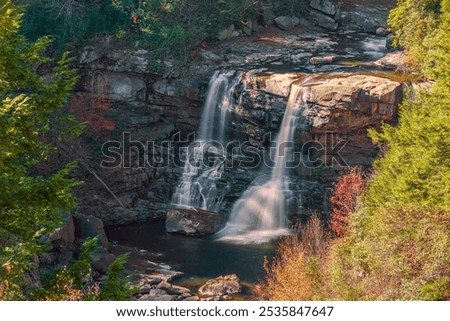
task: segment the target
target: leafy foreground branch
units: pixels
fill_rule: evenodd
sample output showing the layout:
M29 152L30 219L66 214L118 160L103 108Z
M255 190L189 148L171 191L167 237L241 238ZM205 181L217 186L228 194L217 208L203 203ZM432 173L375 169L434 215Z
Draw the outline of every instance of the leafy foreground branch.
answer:
M61 224L62 214L75 206L76 202L70 190L81 183L70 177L71 173L75 168L75 163L64 164L61 169L46 176L32 174L32 167L45 159L55 149L52 145L44 143L44 138L53 135L52 139L58 140L60 135L78 131L76 127L71 127L71 119L62 113L62 109L76 81L75 71L70 68L71 61L67 53L57 62L49 79L39 75L36 71L38 65L45 64L49 65L55 64L43 55L50 42L48 38L41 38L33 43L28 43L23 35L19 34L23 9L14 5L10 1L0 0L0 128L2 128L2 139L0 143L0 300L20 300L29 298L36 289L31 288L37 285L36 274L39 267L38 256L49 248L49 244L43 240ZM53 286L37 291L45 293L44 298L53 299L80 298L76 291L71 294L63 294L71 289L81 289L82 278L86 276L90 266L88 254L96 241L88 241L84 246L79 260L73 264L73 269L60 271L57 275ZM126 256L118 258L110 268L109 277L96 298L103 299L122 299L127 293L126 279L120 276ZM95 297L87 295L91 300ZM55 132L54 127L60 128ZM124 290L122 295L119 289Z

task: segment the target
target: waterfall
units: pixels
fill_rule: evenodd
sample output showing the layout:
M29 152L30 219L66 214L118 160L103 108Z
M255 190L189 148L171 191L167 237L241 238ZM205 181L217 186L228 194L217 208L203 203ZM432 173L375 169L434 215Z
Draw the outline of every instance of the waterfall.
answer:
M289 187L288 169L286 165L293 157L293 140L296 126L299 120L299 109L304 106L310 91L308 87L300 86L292 86L291 92L276 143L276 152L272 154L272 158L275 162L271 172L270 179L262 185L251 186L234 205L230 217L229 221L224 229L218 233L219 240L230 241L238 243L261 243L266 242L272 239L289 233L287 226L287 212L288 200L294 196ZM305 84L307 80L302 83Z
M173 196L172 204L178 207L199 208L212 211L219 211L223 198L224 191L218 185L224 170L224 162L226 158L226 127L228 124L229 111L233 104L233 96L234 88L239 82L240 78L238 72L234 71L216 71L209 82L208 90L200 122L200 126L197 138L188 148L182 176Z

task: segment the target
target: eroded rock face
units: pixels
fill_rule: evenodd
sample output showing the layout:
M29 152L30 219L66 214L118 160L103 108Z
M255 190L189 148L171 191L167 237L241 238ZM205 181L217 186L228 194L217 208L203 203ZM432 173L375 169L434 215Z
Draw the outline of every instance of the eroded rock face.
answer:
M403 88L401 84L390 80L377 77L362 75L354 75L341 78L339 77L318 81L309 85L306 96L307 100L305 105L301 112L302 116L297 133L297 139L301 141L313 141L321 146L325 146L328 151L321 157L328 166L322 174L322 179L333 179L331 162L334 158L339 160L339 166L361 166L366 167L370 166L378 153L378 147L374 145L367 133L368 128L380 129L382 122L393 124L397 121L398 107L403 98ZM340 150L331 151L330 146L335 146L340 142L346 142Z
M307 107L302 110L302 114L305 119L310 125L313 133L320 130L327 131L343 132L345 131L350 132L372 126L378 126L381 122L385 121L389 122L395 120L397 115L397 107L403 98L401 84L390 80L377 77L361 75L355 75L343 78L333 78L308 85L309 91L307 97ZM294 83L293 87L298 86Z
M241 142L247 142L260 156L268 145L268 135L275 137L279 130L292 85L306 77L300 71L315 74L327 73L329 79L336 77L329 72L347 70L342 61L362 61L370 63L376 59L367 54L366 38L383 39L360 32L365 28L384 27L387 10L362 6L352 8L342 5L343 14L336 1L311 0L311 9L333 29L339 22L340 32L327 32L312 25L310 17L282 17L291 25L301 24L309 30L303 33L299 27L284 33L270 25L262 34L253 33L252 38L227 40L207 49L196 48L196 55L185 69L187 76L183 77L175 71L170 61L161 62L167 67L162 75L153 74L148 67L148 51L132 49L118 49L111 45L98 45L85 48L79 61L81 78L69 107L79 120L87 123L96 131L88 132L89 151L89 161L92 171L86 169L82 179L87 182L76 191L80 206L75 214L99 216L106 225L117 225L148 220L164 219L171 208L172 194L183 172L183 167L156 163L159 156L177 158L179 152L163 145L181 133L181 146L187 146L186 136L198 129L202 106L209 80L215 69L228 68L243 70L244 78L235 91L230 130L237 133ZM377 151L366 134L367 126L379 126L380 120L395 121L388 116L397 106L378 104L374 111L387 114L382 117L365 114L358 110L345 110L339 107L322 106L320 100L308 115L308 119L298 129L296 144L306 139L324 141L323 130L332 128L342 137L351 141L346 150L355 165L370 165ZM334 168L329 176L300 172L292 177L296 188L294 192L302 195L303 208L326 212L325 189L338 173ZM121 162L114 169L100 166L102 158L102 144L109 140L122 141L124 131L130 133L132 142L154 142L155 149L149 151L150 164L142 164L145 156L135 148L121 150ZM255 166L255 170L243 171L232 169L225 171L220 183L228 189L220 213L226 216L234 203L259 174ZM273 24L274 16L270 10L264 13L264 21L249 21L226 28L227 38L237 32L261 31L262 25ZM387 50L373 49L382 56ZM383 68L391 65L379 62ZM352 95L349 99L364 99ZM330 86L341 86L331 81ZM328 87L330 91L339 89ZM93 172L104 182L97 179Z
M287 73L285 74L276 74L272 75L265 81L265 85L264 90L272 94L288 98L290 92L292 83L298 79L298 75L291 73Z
M207 211L199 209L172 209L167 213L166 224L166 232L184 234L190 236L196 236L212 234L218 232L223 226L223 218L217 213Z
M230 294L237 294L241 292L242 288L239 278L235 274L231 274L233 275L220 276L214 279L209 280L203 285L199 289L199 293L202 295L215 297Z

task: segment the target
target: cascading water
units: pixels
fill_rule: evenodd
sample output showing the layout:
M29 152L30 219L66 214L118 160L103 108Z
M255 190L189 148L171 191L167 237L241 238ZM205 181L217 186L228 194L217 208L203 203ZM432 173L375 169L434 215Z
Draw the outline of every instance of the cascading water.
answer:
M197 139L189 146L182 176L180 181L173 196L172 204L178 207L199 208L212 211L218 211L222 202L224 191L218 188L218 183L223 173L226 156L226 152L225 148L226 142L226 127L228 123L229 110L232 106L234 87L240 82L239 73L235 71L216 71L210 81Z
M293 159L293 146L286 147L293 141L294 132L299 119L299 110L304 104L309 93L309 88L302 86L293 86L282 122L280 132L277 139L275 153L272 158L275 162L269 181L262 185L254 186L250 187L234 205L231 213L229 221L224 229L218 233L219 240L235 242L236 243L261 243L269 241L274 238L288 234L286 213L289 201L293 194L289 187L289 183L287 163Z

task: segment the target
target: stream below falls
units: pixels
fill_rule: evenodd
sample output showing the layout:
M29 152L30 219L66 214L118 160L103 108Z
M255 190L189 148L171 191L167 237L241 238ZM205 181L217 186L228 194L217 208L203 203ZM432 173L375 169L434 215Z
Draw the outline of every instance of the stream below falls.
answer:
M254 283L264 275L263 265L264 257L272 258L275 251L276 241L260 244L239 244L217 241L212 237L194 238L165 232L164 222L156 223L140 223L117 227L111 227L107 229L108 238L112 244L113 251L117 253L131 252L129 268L143 274L149 261L167 264L173 269L185 273L185 277L179 281L182 283L194 283L199 282L222 275L237 274L243 283Z

